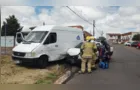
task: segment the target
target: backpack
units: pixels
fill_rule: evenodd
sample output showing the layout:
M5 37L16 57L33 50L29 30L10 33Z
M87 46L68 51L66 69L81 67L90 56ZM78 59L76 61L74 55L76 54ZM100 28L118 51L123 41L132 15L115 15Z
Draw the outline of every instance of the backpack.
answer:
M103 69L108 69L109 68L109 64L106 62L101 61L99 64L99 67Z

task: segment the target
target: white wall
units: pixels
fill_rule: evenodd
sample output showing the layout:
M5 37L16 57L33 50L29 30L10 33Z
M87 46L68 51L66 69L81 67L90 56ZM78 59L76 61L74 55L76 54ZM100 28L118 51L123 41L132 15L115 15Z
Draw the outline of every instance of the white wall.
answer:
M106 34L107 40L112 39L118 39L118 36L114 36L110 37L111 36L107 34L107 36Z
M14 45L14 36L6 36L6 47L13 47ZM5 47L5 36L1 36L1 40L0 45L1 47Z

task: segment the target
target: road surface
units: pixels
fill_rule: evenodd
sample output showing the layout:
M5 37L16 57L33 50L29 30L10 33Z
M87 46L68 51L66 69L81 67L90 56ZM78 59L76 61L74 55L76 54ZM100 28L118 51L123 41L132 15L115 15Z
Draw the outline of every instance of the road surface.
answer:
M112 85L122 85L128 87L125 89L130 90L128 89L132 90L132 86L130 85L137 85L137 90L140 90L140 50L139 50L135 48L130 47L126 47L122 45L115 45L114 56L113 54L112 60L110 64L109 69L104 70L102 69L98 69L90 74L74 74L76 75L65 84L87 84L87 85L91 84L95 84L100 86L101 85L107 85L105 84Z

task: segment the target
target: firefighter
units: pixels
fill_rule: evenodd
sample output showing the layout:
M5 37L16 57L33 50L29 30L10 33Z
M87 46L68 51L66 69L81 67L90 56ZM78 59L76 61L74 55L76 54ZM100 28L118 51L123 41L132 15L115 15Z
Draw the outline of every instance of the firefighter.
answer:
M96 69L96 63L95 63L98 57L97 47L95 42L95 38L93 36L89 37L91 38L91 42L93 43L94 47L93 57L92 66L91 65L92 69Z
M86 40L82 45L81 47L81 51L82 55L81 53L82 60L81 65L81 71L80 69L79 73L85 73L86 69L86 62L87 64L87 68L88 66L87 70L89 74L90 73L92 72L91 69L93 59L94 55L94 51L95 45L91 42L91 38L92 37L88 36L87 35Z

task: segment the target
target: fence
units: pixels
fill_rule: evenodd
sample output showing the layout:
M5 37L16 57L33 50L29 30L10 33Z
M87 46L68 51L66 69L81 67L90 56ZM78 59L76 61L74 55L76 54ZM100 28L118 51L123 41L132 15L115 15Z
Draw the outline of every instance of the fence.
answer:
M6 40L4 35L3 37L2 35L1 40L1 44L0 42L1 46L0 44L1 48L1 49L0 53L3 54L11 54L12 50L12 49L14 46L14 36L6 36Z

